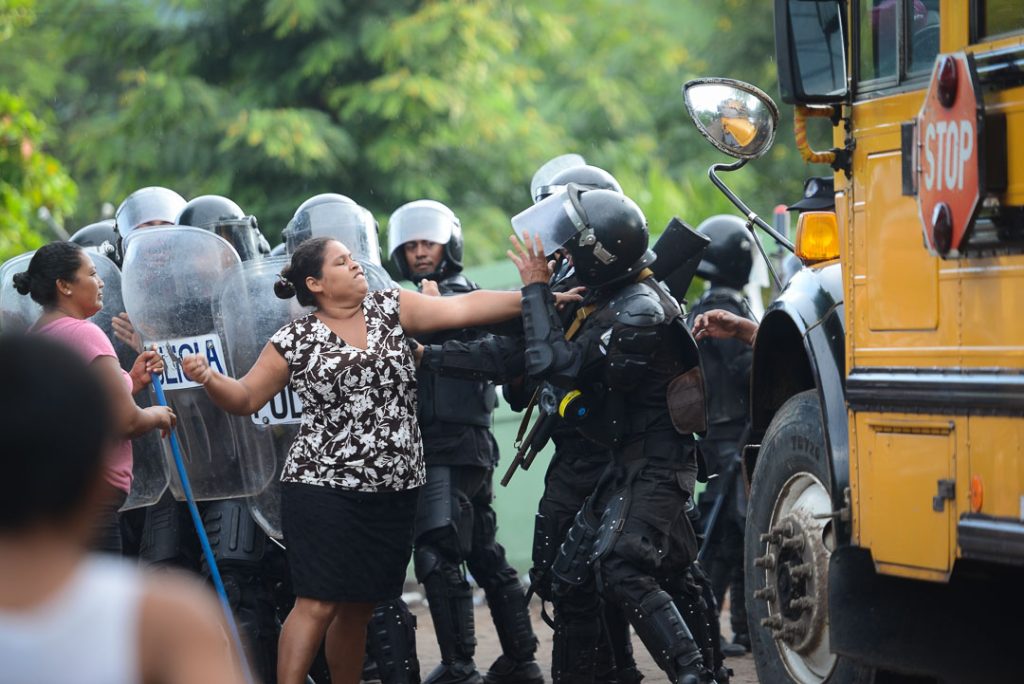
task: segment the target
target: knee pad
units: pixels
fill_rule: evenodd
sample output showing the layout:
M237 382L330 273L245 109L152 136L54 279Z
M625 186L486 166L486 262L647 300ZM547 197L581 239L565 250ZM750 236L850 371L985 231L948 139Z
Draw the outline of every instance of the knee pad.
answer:
M574 522L562 543L551 567L552 576L558 583L574 586L578 586L584 583L590 574L591 559L597 531L588 514L585 506L577 514Z
M247 566L257 573L266 549L266 535L252 517L243 500L210 501L206 506L203 515L203 523L215 558L219 565Z

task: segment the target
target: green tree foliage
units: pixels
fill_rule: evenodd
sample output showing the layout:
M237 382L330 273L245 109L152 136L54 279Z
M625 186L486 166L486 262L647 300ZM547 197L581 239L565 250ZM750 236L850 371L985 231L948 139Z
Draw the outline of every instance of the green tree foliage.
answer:
M77 188L55 158L43 151L51 136L47 125L31 111L24 99L15 95L5 88L0 88L0 261L39 246L43 241L44 220L39 213L60 226L65 214L73 209ZM27 0L11 0L0 6L0 44L20 30L30 26L35 18L34 3Z
M571 150L612 171L645 209L655 233L675 214L694 223L731 206L706 181L706 166L723 158L701 139L687 119L680 94L681 82L699 75L738 75L774 92L770 5L752 0L705 3L698 0L523 0L401 0L354 2L331 0L134 0L39 0L34 25L15 29L0 56L0 75L30 104L54 111L60 132L56 151L80 186L82 199L73 220L80 225L98 219L103 202L117 203L132 190L145 185L166 185L186 196L208 193L226 194L260 218L263 230L275 239L301 200L320 192L341 192L370 208L384 225L388 214L404 202L427 196L449 204L461 217L467 233L467 261L477 263L503 255L509 216L529 204L528 183L535 169L551 157ZM761 210L795 197L805 172L786 143L772 157L729 180Z

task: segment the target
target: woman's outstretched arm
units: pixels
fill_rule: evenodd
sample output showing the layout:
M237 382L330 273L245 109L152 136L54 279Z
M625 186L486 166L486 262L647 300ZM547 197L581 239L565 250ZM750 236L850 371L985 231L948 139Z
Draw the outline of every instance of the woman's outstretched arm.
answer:
M239 415L246 415L256 412L287 385L289 378L289 371L286 361L272 344L268 342L250 371L240 379L234 379L213 370L204 355L189 355L182 360L182 368L190 379L201 384L215 404L227 412Z

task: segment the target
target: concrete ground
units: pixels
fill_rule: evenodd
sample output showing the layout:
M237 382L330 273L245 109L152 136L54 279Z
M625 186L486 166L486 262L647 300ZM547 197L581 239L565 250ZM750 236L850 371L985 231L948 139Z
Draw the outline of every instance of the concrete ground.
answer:
M417 595L408 596L411 610L417 617L417 646L421 672L424 677L436 666L440 658L428 607ZM502 653L487 606L482 600L483 595L479 593L475 612L477 644L476 662L482 673ZM538 660L546 677L550 682L552 631L541 619L539 602L535 597L530 605L534 629L539 639ZM749 654L743 657L726 659L727 665L735 672L730 684L758 684L753 659ZM656 665L639 640L634 637L634 648L636 660L645 676L645 682L664 682L668 679ZM726 603L722 621L727 638L731 638L729 627Z

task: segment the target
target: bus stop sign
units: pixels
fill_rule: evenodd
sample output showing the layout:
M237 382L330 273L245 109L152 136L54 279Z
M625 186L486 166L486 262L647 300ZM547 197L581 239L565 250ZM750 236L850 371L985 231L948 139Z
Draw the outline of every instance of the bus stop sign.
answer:
M983 104L972 57L962 52L937 57L930 85L917 120L917 162L916 167L919 210L926 244L930 252L944 258L958 258L977 216L984 185L982 158Z

